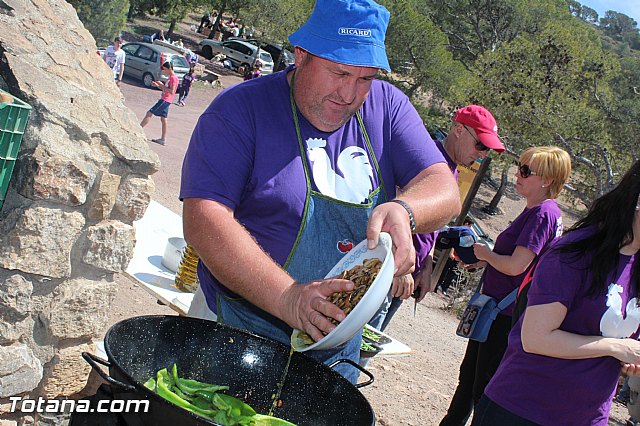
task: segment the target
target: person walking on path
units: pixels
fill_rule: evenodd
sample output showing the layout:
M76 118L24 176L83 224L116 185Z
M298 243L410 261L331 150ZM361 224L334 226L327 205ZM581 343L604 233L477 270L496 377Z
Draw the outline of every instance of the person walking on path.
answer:
M113 42L114 43L106 48L104 55L104 60L107 64L113 71L114 80L118 86L119 86L122 79L125 65L125 61L126 57L125 52L121 48L122 41L120 37L116 37Z
M178 91L178 100L177 104L184 107L192 84L195 78L194 69L192 66L189 71L183 78L183 80Z
M153 86L163 91L161 97L147 112L140 124L143 129L148 123L153 115L160 117L162 128L161 138L157 139L152 139L152 141L161 145L165 145L168 125L168 116L169 108L175 96L179 84L179 80L173 69L171 62L165 62L161 67L161 72L168 75L168 78L165 84L157 80L152 83Z

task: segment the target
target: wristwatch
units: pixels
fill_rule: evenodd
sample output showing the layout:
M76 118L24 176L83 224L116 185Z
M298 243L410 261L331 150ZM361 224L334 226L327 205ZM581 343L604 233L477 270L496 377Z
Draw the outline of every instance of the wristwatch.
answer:
M399 199L392 199L394 200L390 200L390 202L394 202L401 205L407 212L409 217L411 234L416 232L416 225L415 221L414 216L411 209L407 203Z

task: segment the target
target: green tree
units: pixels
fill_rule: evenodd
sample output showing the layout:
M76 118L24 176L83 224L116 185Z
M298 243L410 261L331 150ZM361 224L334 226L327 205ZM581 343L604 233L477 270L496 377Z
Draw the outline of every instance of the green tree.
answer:
M565 148L573 159L576 179L572 181L571 193L586 204L607 190L613 183L618 165L628 164L628 155L623 142L615 138L610 123L616 100L610 84L619 72L619 63L615 57L602 51L597 31L577 20L574 25L551 23L536 37L521 36L495 52L487 52L478 63L478 73L483 83L472 91L471 98L482 100L499 118L510 149L517 153L527 146L553 144Z
M574 16L587 22L594 23L594 24L598 22L599 16L595 10L587 6L582 5L578 1L574 0L566 0L570 13Z
M565 0L538 0L533 2L528 0L427 0L423 3L424 13L430 16L434 23L448 36L449 48L454 53L454 57L459 60L469 69L474 61L485 52L497 50L501 45L512 41L523 33L535 34L543 23L552 19L562 19L569 16Z
M97 44L105 44L111 42L116 35L124 28L129 10L129 0L69 0L70 4L75 8L79 18L87 30L92 34L95 39Z
M637 32L637 23L633 19L626 15L621 13L610 10L606 12L604 17L600 19L600 27L604 29L605 34L617 40L623 40L626 33L632 32Z
M252 2L252 5L244 11L244 21L246 25L251 25L259 29L262 38L286 45L288 36L296 30L305 22L312 12L314 5L314 0L260 0Z
M457 86L457 81L468 77L468 73L462 65L453 59L453 55L447 48L447 37L428 17L418 11L414 3L406 0L399 0L386 4L392 14L386 36L386 44L388 57L393 73L388 76L388 80L403 90L416 104L427 98L432 106L441 104L446 99L451 99L455 97L453 89Z

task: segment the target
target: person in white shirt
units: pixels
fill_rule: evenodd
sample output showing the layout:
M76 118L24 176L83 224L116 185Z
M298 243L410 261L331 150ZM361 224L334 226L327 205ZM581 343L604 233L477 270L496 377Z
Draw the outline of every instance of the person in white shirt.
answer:
M114 40L113 45L111 45L105 50L104 59L108 66L112 69L115 82L119 86L122 79L124 70L125 62L125 52L120 48L122 41L120 37L116 37Z

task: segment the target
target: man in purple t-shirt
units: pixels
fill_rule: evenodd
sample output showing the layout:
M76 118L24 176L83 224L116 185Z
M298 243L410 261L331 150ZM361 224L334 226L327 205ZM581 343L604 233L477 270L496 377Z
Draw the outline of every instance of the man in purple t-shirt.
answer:
M380 231L389 232L394 240L396 275L408 273L415 257L411 240L412 229L427 233L442 226L461 208L454 179L408 98L393 86L375 79L379 69L389 70L383 40L390 12L371 0L318 0L310 19L289 38L296 51L296 64L284 71L237 85L222 92L202 115L194 131L184 162L180 197L184 200L184 229L186 239L200 255L199 273L201 291L194 297L194 305L216 312L218 320L288 344L293 327L306 332L316 341L336 327L329 319L344 320L344 313L326 299L335 292L352 290L354 284L347 280L321 279L347 251L365 238L375 247ZM360 335L331 350L306 352L326 364L338 358L359 359ZM336 370L355 383L359 371L342 363ZM395 186L403 188L403 194L396 199Z
M436 144L457 181L457 165L471 166L477 159L485 159L491 148L497 152L501 153L506 149L498 137L498 129L496 121L492 114L484 107L477 105L469 105L457 110L452 120L453 124L449 133L443 141L436 141ZM384 331L404 300L414 293L416 299L416 303L421 301L427 293L434 289L431 280L433 251L438 232L426 234L414 234L413 242L416 253L416 263L414 272L394 279L393 286L389 295L376 314L369 323L372 327Z

